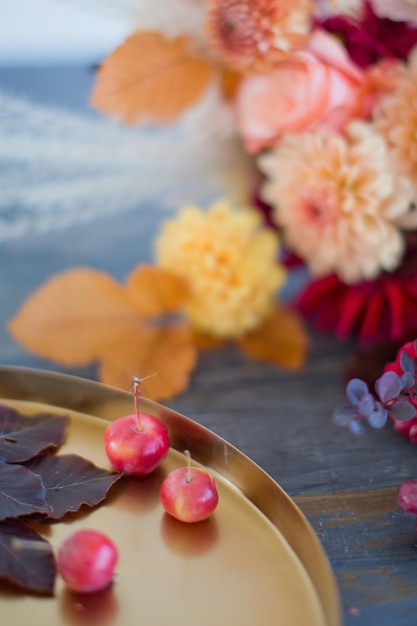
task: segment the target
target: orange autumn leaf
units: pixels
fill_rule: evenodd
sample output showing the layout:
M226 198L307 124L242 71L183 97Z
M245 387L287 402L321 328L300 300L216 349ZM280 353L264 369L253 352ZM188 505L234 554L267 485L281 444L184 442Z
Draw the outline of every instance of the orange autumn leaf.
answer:
M140 324L140 319L123 287L107 274L88 268L77 268L53 276L29 297L18 312L8 323L8 329L12 336L24 347L41 357L69 365L84 365L98 357L108 343L112 343L115 333L129 321L134 319L136 324Z
M154 317L177 312L182 305L188 293L187 287L183 279L170 271L149 265L144 264L137 267L128 277L126 283L126 288L139 313L146 317Z
M187 324L179 323L165 327L149 326L145 329L126 329L125 333L119 334L118 340L102 357L100 367L100 378L104 383L125 389L129 387L133 376L138 376L143 379L141 392L144 397L155 400L162 400L167 399L185 390L189 383L189 378L197 360L197 351L192 342L192 334Z
M104 114L115 117L124 123L133 124L141 121L170 122L176 119L185 109L193 104L201 97L209 82L217 72L214 66L206 60L191 56L189 52L189 42L187 38L167 39L158 33L138 32L131 36L112 53L103 63L98 71L96 84L92 94L90 104Z
M292 370L299 370L304 365L308 347L308 339L306 331L299 317L292 311L286 308L276 307L272 315L267 318L262 325L242 338L236 343L249 357L270 362Z
M232 100L235 96L238 88L242 77L239 73L228 70L225 70L221 76L221 86L222 92L226 100Z
M40 356L67 365L83 365L94 360L98 360L103 382L128 389L135 374L142 378L154 374L143 385L144 395L155 400L168 398L186 388L197 357L191 330L183 323L160 324L155 317L175 310L184 291L184 286L176 281L169 273L144 266L143 272L139 268L129 277L130 287L141 286L140 292L145 299L141 310L139 294L132 299L129 288L122 286L107 274L88 268L78 268L55 275L34 292L27 300L8 325L9 331L22 346ZM148 315L146 320L143 311Z
M220 348L226 341L223 339L196 329L194 327L193 332L193 342L196 347L200 349L210 350Z

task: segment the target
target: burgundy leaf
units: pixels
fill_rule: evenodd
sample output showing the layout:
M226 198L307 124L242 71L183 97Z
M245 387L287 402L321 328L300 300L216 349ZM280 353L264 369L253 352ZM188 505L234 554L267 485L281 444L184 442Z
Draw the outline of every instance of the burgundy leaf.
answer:
M407 390L411 389L414 385L415 384L415 380L414 376L409 373L411 372L405 372L401 377L401 382L402 390Z
M379 401L375 402L375 407L371 414L368 417L368 422L371 427L377 429L381 428L387 423L388 412Z
M349 424L348 428L352 434L356 436L360 436L364 434L365 433L365 429L361 421L356 419L353 419Z
M35 473L40 475L46 491L46 498L51 510L49 517L55 520L62 518L68 512L77 512L82 505L94 506L103 501L112 485L121 478L121 474L99 468L89 461L75 454L57 456L51 455L38 457L30 461L26 466Z
M407 421L415 417L416 413L415 407L406 399L402 399L392 404L389 410L391 416L394 420L403 421Z
M56 572L54 556L50 544L37 533L19 520L9 520L0 522L0 577L5 580L27 591L50 595L53 595L53 591Z
M69 418L46 413L40 413L34 416L26 416L15 409L7 406L0 406L0 462L21 463L32 458L41 452L54 449L60 446L64 439Z
M414 381L415 371L415 366L414 361L411 357L407 352L403 351L401 354L400 359L400 363L403 373L409 373L413 379Z
M348 405L343 405L338 407L333 411L332 416L333 422L337 425L343 427L347 427L350 423L356 416L356 409Z
M400 393L402 388L402 384L401 379L394 371L387 371L376 381L375 386L376 391L382 403L384 404L397 397Z
M41 477L20 465L11 465L0 462L0 520L8 518L29 515L35 513L49 513L49 507L46 501L46 493Z
M348 383L346 387L346 393L349 400L353 406L357 406L361 400L365 395L369 393L368 387L366 383L360 379L356 378L352 378Z
M366 393L361 399L358 405L358 412L360 416L364 417L368 417L374 410L375 406L375 402L374 398L371 393Z

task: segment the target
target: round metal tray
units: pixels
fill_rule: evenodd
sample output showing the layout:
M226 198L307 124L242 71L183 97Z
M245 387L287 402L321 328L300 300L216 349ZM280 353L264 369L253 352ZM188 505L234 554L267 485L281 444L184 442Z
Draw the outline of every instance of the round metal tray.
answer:
M26 595L7 587L0 590L0 607L5 624L20 626L28 620L34 626L74 624L135 626L140 623L150 626L180 625L185 626L277 625L340 626L341 614L337 586L322 547L310 525L296 505L277 483L241 452L213 433L192 420L158 404L142 399L140 408L164 420L170 433L171 450L163 464L150 476L125 479L116 485L104 505L66 518L63 522L46 526L47 536L55 546L78 527L97 528L109 534L119 547L120 559L114 584L108 591L84 597L71 594L58 579L54 598L46 598ZM109 468L103 445L103 433L108 421L133 412L132 394L81 378L31 369L0 366L0 403L11 405L29 414L45 410L70 415L71 421L67 440L58 453L77 452L102 467ZM195 464L208 468L216 477L219 490L219 505L210 519L196 524L183 524L165 514L159 499L159 486L169 470L186 463L182 452L186 449L190 451Z

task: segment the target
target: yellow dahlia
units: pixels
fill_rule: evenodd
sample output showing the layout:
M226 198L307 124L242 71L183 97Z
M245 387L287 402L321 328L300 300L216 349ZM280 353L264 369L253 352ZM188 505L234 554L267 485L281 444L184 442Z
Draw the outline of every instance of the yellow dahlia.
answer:
M209 0L208 4L206 28L210 46L224 63L232 69L239 71L265 71L280 62L291 51L301 47L306 43L311 27L311 22L314 3L310 0Z
M271 230L262 228L258 213L248 209L233 209L227 201L219 201L206 211L194 206L187 206L181 209L176 218L166 221L155 241L155 257L158 265L181 276L187 283L190 293L185 305L185 313L195 328L220 337L230 338L239 336L256 327L272 310L276 291L284 281L284 269L277 264L278 242L276 235Z
M354 122L348 128L346 137L316 133L310 133L294 136L287 135L271 153L259 158L260 169L269 177L263 188L263 198L275 208L275 219L282 228L287 242L297 254L305 260L314 275L320 276L336 272L344 282L351 283L374 278L383 270L391 271L398 266L404 251L404 243L401 227L417 227L416 218L410 210L413 194L412 186L408 178L397 175L390 169L389 153L384 141L372 128L370 124Z
M382 99L375 113L375 127L384 137L390 149L394 165L398 171L407 175L414 181L417 189L417 47L415 47L410 57L408 66L396 89Z

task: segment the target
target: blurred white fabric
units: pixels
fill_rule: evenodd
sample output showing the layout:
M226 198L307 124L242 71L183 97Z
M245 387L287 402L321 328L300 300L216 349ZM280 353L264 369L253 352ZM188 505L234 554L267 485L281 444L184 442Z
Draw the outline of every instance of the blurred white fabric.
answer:
M75 83L73 73L99 62L134 29L139 20L139 13L155 1L152 15L166 19L166 13L160 11L163 3L178 0L12 0L0 0L0 242L25 235L54 230L120 213L148 208L175 210L182 204L191 202L206 204L226 193L237 198L246 197L253 180L252 162L243 151L235 131L232 108L223 101L218 84L211 85L200 102L181 116L177 123L159 129L124 127L116 122L90 113L87 109L88 94L82 111L71 110L72 90L80 88L81 73ZM62 90L59 106L47 104L53 90ZM94 75L89 67L91 84ZM61 76L57 83L56 70Z
M0 66L32 65L74 63L96 63L109 53L113 48L123 41L132 30L132 18L125 11L110 11L96 2L72 0L0 0Z
M99 219L109 215L135 210L142 211L152 205L157 209L174 210L185 203L207 203L224 194L239 199L247 196L253 179L252 164L243 151L233 129L230 109L221 100L217 86L212 86L201 103L183 115L178 123L159 129L124 127L110 120L75 114L21 100L0 90L0 242L30 233L43 232Z

